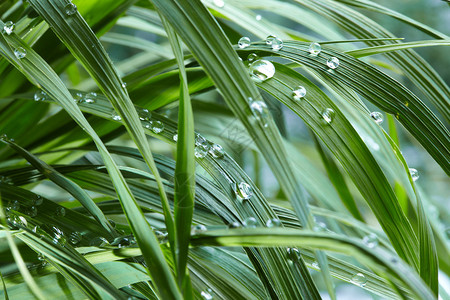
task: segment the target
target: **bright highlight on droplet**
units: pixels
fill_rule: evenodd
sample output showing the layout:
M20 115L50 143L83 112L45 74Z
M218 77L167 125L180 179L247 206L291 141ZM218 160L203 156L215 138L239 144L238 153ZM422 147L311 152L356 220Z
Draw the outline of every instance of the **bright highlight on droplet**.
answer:
M115 121L121 121L122 119L120 115L119 115L115 112L114 111L111 115L111 118Z
M306 89L302 86L298 86L294 91L293 89L292 95L294 100L299 101L306 95Z
M417 169L413 168L409 168L409 171L411 176L414 182L415 181L419 179L419 173Z
M250 64L249 68L249 72L251 77L255 82L259 82L259 83L269 79L273 77L275 73L275 68L273 64L269 61L260 59L261 60L257 60Z
M23 47L19 47L14 50L14 55L15 53L16 58L21 59L25 57L27 53L27 52Z
M367 281L367 279L364 274L360 273L357 273L352 277L351 282L362 287L364 287L366 285Z
M250 218L246 218L243 223L244 227L249 228L256 228L257 226L257 220L253 217L248 217Z
M246 48L246 47L250 46L251 41L250 38L246 37L243 37L239 39L238 43L238 47L242 49Z
M70 3L65 6L65 11L66 15L70 16L75 14L77 11L77 6L75 4L71 3Z
M269 113L267 106L264 101L251 101L250 103L250 107L253 114L257 120L261 123L263 127L268 127Z
M223 8L225 4L226 3L222 0L213 0L214 5L220 8Z
M270 46L271 46L272 50L276 51L280 50L283 46L283 41L275 36L273 35L269 35L266 39L266 44Z
M372 233L370 233L370 234L363 237L363 242L367 247L372 248L376 247L378 244L378 238L376 234Z
M317 55L321 52L322 48L321 50L321 45L318 43L311 43L308 50L310 54L315 55Z
M378 112L371 112L370 116L372 117L377 124L381 124L383 122L384 118L382 113Z
M222 158L224 156L225 152L222 147L222 146L218 144L213 144L215 145L212 145L209 151L210 154L215 158Z
M280 220L276 218L271 218L273 219L269 219L266 223L266 226L270 228L279 227L281 227L282 224Z
M13 32L15 27L15 23L11 21L8 21L4 23L4 25L3 29L6 34L9 35Z
M332 57L327 60L327 66L331 69L336 69L339 65L340 64L339 59L335 57Z
M38 90L34 95L34 100L37 101L42 101L46 100L47 94L42 90Z
M237 185L236 194L243 200L248 200L252 197L253 193L252 187L250 185L245 182L242 182Z
M330 108L327 108L322 111L322 117L324 120L326 124L330 124L333 121L335 114L334 110Z

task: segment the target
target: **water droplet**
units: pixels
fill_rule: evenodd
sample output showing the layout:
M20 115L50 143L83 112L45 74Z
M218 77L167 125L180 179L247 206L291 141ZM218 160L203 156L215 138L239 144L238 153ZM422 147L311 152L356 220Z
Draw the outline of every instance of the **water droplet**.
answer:
M273 64L269 61L260 59L255 61L250 64L249 68L249 72L252 79L256 82L262 82L273 77L275 73L275 68Z
M205 290L207 291L202 291L201 293L201 297L206 300L212 300L213 298L212 294L212 290L210 289Z
M82 234L79 232L72 232L69 237L69 240L71 244L76 245L80 243L82 239Z
M318 262L316 261L315 260L312 264L312 267L318 270L320 270L320 267Z
M351 282L362 287L364 287L366 285L367 281L367 279L364 274L360 273L357 273L351 278Z
M223 0L213 0L214 5L220 8L223 8L225 4Z
M29 206L31 207L28 207L25 211L26 214L31 217L36 217L38 213L38 209L34 206Z
M94 237L90 242L90 246L100 247L104 247L108 245L109 245L109 243L107 239L103 237Z
M238 47L242 49L246 48L246 47L250 46L251 41L250 38L246 37L243 37L239 39L238 43Z
M163 132L164 128L164 124L160 121L150 121L151 130L156 134Z
M45 258L44 254L40 253L37 253L37 259L40 261L45 261Z
M375 121L377 124L381 124L383 122L384 118L382 113L378 112L371 112L370 115Z
M195 157L198 158L202 158L206 157L206 156L208 152L208 151L203 148L204 147L196 146L194 152Z
M116 246L119 248L124 248L129 247L135 244L137 244L136 243L135 239L131 236L125 236L123 237L119 237L115 238L111 245Z
M262 18L262 16L258 14L258 15L255 16L256 21L260 21Z
M244 227L251 228L256 228L258 224L257 220L253 217L248 217L250 218L246 218L243 223Z
M271 46L272 50L276 51L280 50L283 46L283 41L275 36L273 35L269 35L266 39L266 44L270 46Z
M127 84L128 83L124 82L123 81L122 86L125 90L127 86Z
M35 199L32 199L32 204L36 206L38 206L42 204L43 202L43 197L39 195L38 196L37 194Z
M206 151L209 151L211 147L211 145L208 140L201 135L200 134L196 134L195 139L195 146L196 146Z
M178 140L178 134L174 134L173 137L173 139L176 143Z
M321 46L319 43L311 43L309 46L309 50L308 48L309 53L315 56L319 54L322 51Z
M297 89L293 90L292 95L294 100L299 101L306 95L306 89L302 86L298 86Z
M59 217L64 217L66 213L66 211L64 207L57 207L55 211L55 215Z
M253 191L251 186L245 182L242 182L238 184L236 190L236 194L243 200L248 200L252 197L253 193Z
M222 147L222 146L218 144L213 144L209 151L211 155L215 158L222 158L224 156L225 152Z
M144 109L137 109L138 115L139 115L139 119L142 121L149 121L151 118L151 113L148 109L142 108Z
M27 53L27 52L23 47L19 47L14 50L14 55L15 53L16 58L21 59L25 57Z
M53 226L52 229L53 234L52 241L54 244L58 244L62 246L64 246L67 242L64 232L59 228L55 226Z
M339 59L335 57L332 57L327 60L327 66L331 69L336 69L339 65Z
M6 34L9 35L13 32L15 27L15 23L11 21L7 21L4 25L3 29Z
M322 117L326 123L326 124L330 124L333 121L335 114L334 110L330 108L327 108L322 111Z
M267 106L264 101L251 101L250 103L250 107L253 114L257 120L261 123L262 123L263 127L267 127L268 126L269 112Z
M75 103L81 102L83 98L83 94L79 92L77 92L73 97L74 102L77 102Z
M269 219L266 223L266 226L270 228L276 227L280 227L282 226L282 222L279 219L275 218L271 218L273 219Z
M316 222L315 227L314 225L313 230L317 232L321 232L326 231L327 227L325 223L321 222Z
M15 211L19 211L20 207L20 205L19 201L15 200L13 201L8 205L7 209L8 211L12 210Z
M288 256L289 259L294 262L298 262L300 260L301 256L300 251L296 248L287 248Z
M78 101L81 103L95 103L95 99L97 98L97 93L93 92L90 92L88 93Z
M191 235L196 235L206 232L207 230L206 226L205 226L201 224L197 224L199 225L192 226L191 231Z
M118 115L115 111L111 114L111 118L116 121L121 121L122 119L120 115Z
M362 240L365 245L370 248L373 248L377 246L378 244L378 238L376 234L372 233L371 233L368 235L364 236Z
M74 14L77 13L77 6L75 4L71 3L70 3L65 6L65 11L66 15L68 15L69 16Z
M414 182L415 181L419 179L419 173L417 169L413 168L409 168L409 171L411 176Z
M231 229L235 228L239 228L242 227L240 223L236 221L231 223L227 226Z
M250 53L247 58L248 62L250 62L250 63L255 61L259 59L259 56L258 55L254 53Z
M27 219L22 216L20 216L15 213L10 213L7 218L7 220L9 224L12 228L26 227L27 225Z

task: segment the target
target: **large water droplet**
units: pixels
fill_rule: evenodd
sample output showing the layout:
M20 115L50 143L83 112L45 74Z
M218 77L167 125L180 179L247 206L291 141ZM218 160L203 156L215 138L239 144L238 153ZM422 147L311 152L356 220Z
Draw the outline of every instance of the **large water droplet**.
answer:
M331 69L336 69L339 65L339 59L335 57L332 57L327 60L327 66Z
M222 146L218 144L213 144L209 151L211 155L215 158L222 158L224 156L225 152L222 147Z
M223 8L225 4L223 0L213 0L214 5L220 8Z
M14 50L14 55L15 53L16 58L21 59L25 57L27 53L27 52L23 47L19 47Z
M417 169L413 168L409 168L409 171L411 176L414 182L415 181L419 179L419 173Z
M201 135L200 134L196 134L195 139L195 146L202 149L206 151L209 151L211 147L211 145L208 140Z
M258 55L255 53L250 53L247 58L248 62L250 63L255 61L259 59Z
M275 218L271 218L273 219L269 219L266 223L266 226L270 228L279 227L281 227L282 223L279 219Z
M59 217L64 217L66 213L66 211L64 207L57 207L55 211L55 215Z
M318 43L311 43L308 50L310 54L315 55L317 55L321 52L322 48L321 50L321 45Z
M70 3L65 6L65 11L66 15L70 16L76 13L77 13L77 6L75 4L71 3Z
M276 51L280 50L283 46L283 41L275 36L273 35L269 35L266 39L266 44L270 46L271 46L272 50Z
M288 256L289 259L294 262L298 262L300 260L301 256L301 255L300 251L296 248L287 248Z
M384 118L382 113L378 112L371 112L370 115L375 121L377 124L381 124L383 122Z
M155 134L159 134L159 133L163 132L164 128L164 124L160 121L150 121L150 125L151 129Z
M67 242L64 232L59 228L55 226L53 226L52 229L53 234L52 241L54 244L58 244L62 246L64 246Z
M95 103L97 97L97 93L93 92L91 92L87 93L82 99L81 98L79 102L82 103Z
M69 237L69 240L71 244L76 245L80 243L82 239L82 234L79 232L72 232Z
M256 82L262 82L273 77L275 73L275 68L273 64L269 61L260 59L261 60L257 60L250 64L249 68L249 72L252 79Z
M363 242L367 247L372 248L376 247L378 244L378 238L376 234L372 233L370 233L370 234L363 237Z
M196 235L206 232L207 230L206 226L205 226L201 224L197 224L199 225L192 226L191 231L191 235Z
M205 300L211 300L213 299L212 290L210 289L205 290L207 291L202 291L201 293L201 297Z
M114 111L111 115L111 118L115 121L120 121L122 120L121 116Z
M242 49L246 48L246 47L250 46L251 41L250 38L246 37L243 37L239 39L238 43L238 47Z
M250 107L252 112L255 117L263 126L263 127L267 127L268 126L269 112L267 106L264 101L251 101L250 103Z
M306 89L302 86L298 86L294 91L293 89L292 95L294 100L299 101L306 95Z
M327 108L322 111L322 117L326 123L326 124L330 124L333 121L335 114L334 110L330 108Z
M13 32L15 27L15 23L11 21L8 21L4 23L4 25L3 29L6 34L9 35Z
M367 281L367 279L364 274L360 273L357 273L351 278L351 282L362 287L364 287L366 285Z
M236 190L236 194L243 200L248 200L252 197L253 193L253 191L251 186L245 182L242 182L238 184Z
M251 228L256 228L258 224L257 220L253 217L248 217L250 218L246 218L243 223L244 227Z

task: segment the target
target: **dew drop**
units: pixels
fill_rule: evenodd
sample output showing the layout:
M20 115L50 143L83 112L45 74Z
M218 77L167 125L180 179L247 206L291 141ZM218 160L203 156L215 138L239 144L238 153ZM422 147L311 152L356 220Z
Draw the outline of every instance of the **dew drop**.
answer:
M150 121L151 130L156 134L163 132L164 128L164 124L160 121Z
M238 43L238 47L242 49L246 48L246 47L250 46L251 41L250 38L246 37L243 37L239 39Z
M271 218L273 219L269 219L266 223L266 226L270 228L279 227L281 227L282 224L280 220L276 218Z
M38 213L38 209L34 206L29 206L31 207L28 207L25 211L26 214L31 217L36 217Z
M15 213L10 213L7 218L8 223L9 223L12 228L26 227L27 225L27 219L22 216L20 216Z
M327 227L325 223L321 222L316 222L315 227L314 225L313 230L317 232L321 232L326 231Z
M116 246L119 248L124 248L129 247L135 244L137 244L136 243L135 239L131 236L122 236L124 237L119 237L115 238L111 245Z
M4 23L4 25L3 29L6 34L9 35L13 32L15 27L15 23L11 21L8 21Z
M64 232L59 228L55 226L53 226L52 229L53 234L52 241L54 244L58 244L62 246L64 246L67 242Z
M206 226L205 226L201 224L197 224L199 225L192 226L191 231L191 235L196 235L206 232L207 230Z
M367 279L364 274L360 273L357 273L351 278L351 282L362 287L364 287L366 285L367 281Z
M311 43L309 46L308 50L310 54L314 55L315 56L319 54L322 50L321 45L318 43Z
M82 239L82 234L79 232L72 232L69 237L69 240L71 244L76 245L80 243Z
M238 228L242 227L240 223L236 221L235 222L231 222L228 226L228 228L232 229L234 228Z
M294 262L298 262L300 260L301 256L300 251L299 252L298 248L287 248L288 256L289 259Z
M97 97L97 93L93 92L90 92L88 93L78 101L81 103L95 103L95 101Z
M121 121L122 119L120 115L118 115L115 111L111 114L111 118L115 121Z
M37 253L37 259L40 261L45 261L45 258L44 254L40 253Z
M213 144L215 145L212 145L209 151L210 154L215 158L222 158L224 156L225 152L222 147L222 146L218 144Z
M417 169L413 168L409 168L409 171L411 176L413 180L413 181L417 181L419 178L419 173Z
M320 267L318 262L316 261L314 261L311 266L316 269L319 270L320 270Z
M39 195L36 195L36 198L32 200L32 204L36 206L38 206L42 204L43 202L43 197Z
M127 85L126 81L125 83L124 81L121 86L125 89L126 89Z
M302 86L298 86L297 89L293 90L292 95L294 100L299 101L306 95L306 89Z
M206 157L206 156L208 152L208 151L203 148L204 147L196 146L194 150L194 154L196 158L202 158Z
M178 140L178 134L174 134L173 137L173 139L176 143Z
M253 217L248 217L250 218L246 218L243 223L244 227L249 228L256 228L258 223L257 224L257 220Z
M27 52L23 47L19 47L14 50L14 55L15 53L16 58L21 59L25 57L27 53Z
M377 246L378 244L378 238L376 234L372 233L371 233L368 235L364 236L362 240L365 245L370 248L373 248Z
M252 79L256 82L262 82L273 77L275 73L275 68L273 64L269 61L260 59L255 61L250 64L249 68L249 72Z
M210 289L205 290L207 291L202 291L201 294L202 299L207 300L212 300L213 298L212 294L212 290Z
M378 124L384 123L383 122L384 118L382 113L378 112L371 112L370 115L374 121Z
M330 108L327 108L322 111L322 117L326 123L326 124L330 124L333 121L335 114L334 110Z
M66 15L70 16L76 13L77 13L77 6L75 4L71 3L70 3L65 6L65 11Z
M144 109L137 109L138 115L140 120L143 121L149 121L151 117L151 113L148 109L142 108Z
M74 102L79 103L77 102L81 102L83 98L83 94L79 92L77 92L73 97Z
M59 217L64 217L66 213L66 211L64 207L57 207L55 211L55 215Z
M37 101L42 101L46 100L47 94L43 90L39 90L35 92L34 96L34 100Z
M260 21L262 18L262 16L258 14L258 15L255 16L256 21Z
M327 60L327 66L331 69L336 69L339 65L339 59L335 57L332 57Z
M20 207L20 205L19 201L15 200L11 202L7 208L8 211L12 210L15 211L19 211Z
M209 151L211 147L211 146L208 140L201 135L200 134L196 134L195 139L195 146L202 149L206 151Z
M269 112L267 106L264 101L251 101L250 103L250 107L252 112L255 117L263 126L263 127L267 127L268 126Z
M250 63L255 61L259 59L258 55L255 53L250 53L247 58L248 62L250 62Z
M238 184L236 190L236 194L243 200L248 200L252 197L253 193L253 191L251 186L245 182L242 182Z
M269 35L266 39L266 44L270 46L271 46L272 50L276 51L280 50L283 46L283 41L275 36L273 35Z
M213 0L214 5L220 8L223 8L225 4L223 0Z

